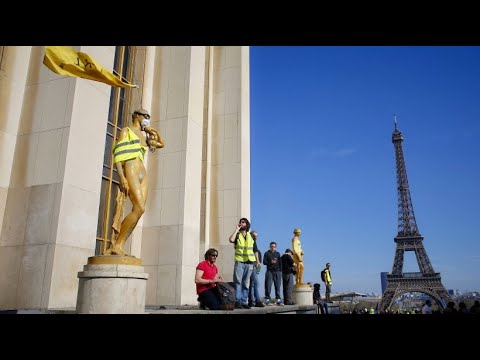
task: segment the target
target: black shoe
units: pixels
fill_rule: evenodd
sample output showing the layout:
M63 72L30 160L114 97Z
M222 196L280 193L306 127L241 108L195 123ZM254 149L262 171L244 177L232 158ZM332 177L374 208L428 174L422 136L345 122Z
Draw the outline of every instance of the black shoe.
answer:
M285 305L294 305L294 303L290 301L289 302L285 302Z
M254 305L252 301L249 301L248 304L248 306L253 307Z
M200 302L199 307L201 310L206 310L206 307L204 303Z
M237 309L243 309L243 307L241 303L237 302L236 301L235 306L234 308Z
M261 301L257 301L255 304L255 307L265 307L265 306Z
M252 309L250 308L252 307L247 304L242 304L242 307L245 309Z

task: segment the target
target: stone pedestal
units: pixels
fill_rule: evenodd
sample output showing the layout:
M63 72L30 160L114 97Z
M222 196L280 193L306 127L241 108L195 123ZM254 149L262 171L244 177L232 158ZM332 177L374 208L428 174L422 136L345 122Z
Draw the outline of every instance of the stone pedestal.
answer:
M313 289L308 285L298 285L300 286L295 285L292 292L292 298L293 302L297 305L313 305Z
M84 267L84 271L78 273L79 283L76 312L86 314L134 314L145 313L146 280L148 279L148 274L144 272L144 268L141 266L141 260L134 257L126 256L97 256L88 258L88 263Z

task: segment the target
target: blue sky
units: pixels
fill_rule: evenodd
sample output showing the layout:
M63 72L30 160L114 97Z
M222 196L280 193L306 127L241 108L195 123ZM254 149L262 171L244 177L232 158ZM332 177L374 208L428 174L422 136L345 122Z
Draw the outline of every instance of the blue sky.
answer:
M305 255L305 281L320 282L320 273L327 261L332 263L333 293L351 290L381 293L380 272L392 270L397 230L397 199L394 148L390 138L394 129L393 114L397 114L398 127L404 136L403 147L415 215L420 232L424 237L424 246L435 270L441 273L443 285L448 289L480 290L480 140L480 47L254 47L250 47L251 145L251 227L259 232L259 248L265 253L270 241L276 241L281 253L290 246L294 227L303 230L300 238ZM406 252L404 271L419 271L413 252Z

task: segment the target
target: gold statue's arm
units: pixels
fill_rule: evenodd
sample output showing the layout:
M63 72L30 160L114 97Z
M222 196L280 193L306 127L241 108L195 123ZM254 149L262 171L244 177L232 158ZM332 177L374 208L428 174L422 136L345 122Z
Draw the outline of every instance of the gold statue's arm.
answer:
M164 143L159 132L155 129L151 127L148 126L144 128L144 131L149 135L147 138L147 145L148 145L151 152L156 152L154 151L158 148L162 148L164 147Z

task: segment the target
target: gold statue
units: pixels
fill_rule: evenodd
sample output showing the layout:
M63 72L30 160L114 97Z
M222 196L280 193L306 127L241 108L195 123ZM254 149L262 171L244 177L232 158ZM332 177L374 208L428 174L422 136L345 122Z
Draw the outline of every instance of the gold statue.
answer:
M113 151L114 153L114 162L118 172L120 183L120 188L117 197L116 210L112 227L117 230L118 234L116 238L112 237L112 242L111 246L105 253L105 255L129 255L123 250L123 246L144 213L148 190L148 179L143 160L148 147L152 153L158 148L163 148L164 144L158 131L150 127L150 116L147 110L143 109L138 109L132 115L132 125L122 129ZM119 220L122 216L123 203L126 196L128 195L132 203L132 210L123 220L118 227ZM143 135L142 131L146 132L147 136Z
M293 257L297 272L295 276L296 280L296 286L304 286L303 280L304 266L303 261L303 257L304 253L302 249L299 237L301 233L301 229L297 228L293 230L294 236L292 240Z

